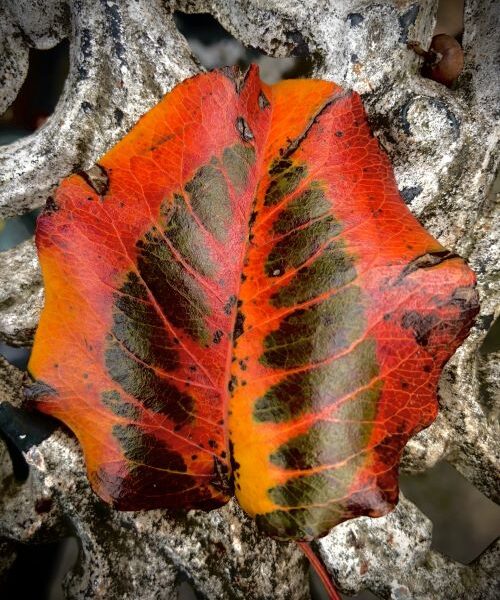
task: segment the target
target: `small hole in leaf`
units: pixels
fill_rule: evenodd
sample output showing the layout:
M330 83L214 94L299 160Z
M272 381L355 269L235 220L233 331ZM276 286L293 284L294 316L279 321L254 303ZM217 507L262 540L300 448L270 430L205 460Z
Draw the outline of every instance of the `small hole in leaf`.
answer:
M457 561L467 564L481 554L500 533L500 507L487 498L447 462L441 462L427 472L417 475L401 475L400 482L402 492L426 514L433 522L433 531L432 548Z
M69 68L69 43L66 39L47 51L29 48L29 65L26 78L15 100L0 118L0 145L8 144L19 138L30 134L42 126L54 110L62 92Z
M270 85L282 79L306 77L311 73L313 65L312 56L307 56L283 58L276 58L269 56L257 49L246 47L223 28L221 24L209 13L191 14L175 11L174 18L176 25L180 32L186 39L193 53L201 64L208 69L212 69L224 66L238 65L243 68L253 63L257 63L260 68L261 79Z

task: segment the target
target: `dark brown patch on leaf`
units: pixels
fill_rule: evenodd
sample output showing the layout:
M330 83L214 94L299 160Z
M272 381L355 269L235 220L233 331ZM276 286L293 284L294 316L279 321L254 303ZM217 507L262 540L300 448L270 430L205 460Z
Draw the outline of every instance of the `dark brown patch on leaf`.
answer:
M479 309L479 294L477 289L469 287L464 287L460 288L456 288L453 293L451 300L452 304L459 306L461 310L471 313L471 317L475 316Z
M248 79L248 77L251 71L252 67L250 66L243 70L238 66L225 66L220 69L220 72L224 75L234 84L236 92L239 96Z
M299 268L295 275L282 287L271 296L271 303L277 307L293 306L313 299L323 293L345 286L356 278L356 270L354 264L354 258L346 252L343 243L339 240L328 244L311 263Z
M259 93L258 100L258 104L260 109L262 110L269 107L270 106L270 102L269 101L263 92L262 91Z
M233 332L233 342L237 340L242 334L244 330L244 323L245 317L241 311L238 311L236 317L235 324Z
M247 142L253 140L254 136L247 122L243 117L239 116L236 120L236 128L240 136L243 140Z
M340 232L341 226L332 215L326 215L324 218L316 220L305 227L292 231L280 239L274 246L268 256L264 265L264 271L268 277L278 276L290 269L296 269L298 268L320 250L321 247Z
M107 194L109 187L109 178L107 170L103 166L97 163L86 171L78 171L77 174L102 198Z
M287 147L282 151L281 155L283 159L289 158L296 151L303 141L308 135L314 125L318 122L320 118L331 106L352 95L354 93L345 89L334 93L317 111L310 120L301 134L289 143Z
M46 383L40 380L37 380L32 383L27 384L23 389L25 399L29 402L34 402L46 396L50 396L57 397L58 393L56 390Z
M286 234L298 227L302 226L314 219L324 216L326 217L330 209L330 204L326 198L324 192L317 182L313 182L308 189L305 190L287 204L285 208L280 212L278 217L273 224L273 231L279 234Z
M264 340L264 352L259 359L262 364L275 368L288 369L317 362L325 359L350 345L363 334L365 325L364 312L360 302L361 290L354 286L342 290L332 296L305 310L299 309L286 316L281 322L278 329L269 333Z
M427 253L414 259L403 268L395 283L399 284L405 277L419 269L431 268L447 260L458 258L458 255L447 250L439 251Z
M416 311L408 311L403 316L401 322L403 328L412 330L414 334L416 342L421 346L425 347L428 344L429 338L434 327L439 322L439 318L435 315L431 313L426 315L424 315Z
M139 241L137 245L140 252L137 260L140 275L162 313L172 325L183 330L194 339L201 343L208 343L210 338L209 331L206 324L206 319L210 313L205 291L195 276L188 271L180 262L166 243L161 233L154 228L145 235L144 241Z
M229 316L231 313L234 306L236 305L237 299L235 295L231 295L228 299L227 303L225 304L223 309L225 314Z
M46 201L45 206L43 212L44 215L50 215L58 211L59 207L55 200L53 196L49 196Z
M305 177L308 170L305 165L296 165L289 160L279 160L273 162L269 171L271 178L268 188L265 193L264 206L273 206L279 202L286 196L294 191Z
M251 146L240 144L237 144L225 149L223 153L222 162L231 182L237 191L242 191L248 183L248 176L251 168L255 161L255 149Z
M127 459L136 463L155 468L178 473L185 473L187 468L182 456L156 437L143 431L139 426L133 425L124 425L118 424L113 426L113 436L117 439L121 446Z
M231 469L231 473L233 477L238 477L237 473L240 467L240 464L235 460L234 455L234 445L231 439L229 441L229 456Z
M210 164L199 168L191 180L185 185L185 189L190 198L191 206L205 228L219 240L223 241L227 238L227 234L232 217L231 204L226 180L218 167Z
M140 414L140 410L131 403L126 401L115 389L102 392L101 399L104 405L108 408L116 415L120 417L135 420L139 418Z
M213 487L221 492L225 495L229 496L234 493L234 489L232 483L232 479L229 474L228 465L216 456L212 459L214 460L213 476L210 482Z
M326 364L313 369L291 374L269 388L263 396L257 399L254 406L253 417L257 422L285 422L311 411L321 411L326 407L331 406L341 398L350 394L354 397L348 402L350 411L364 402L364 397L355 394L355 390L367 386L379 373L379 367L376 356L376 345L374 339L368 338L360 343L350 352Z

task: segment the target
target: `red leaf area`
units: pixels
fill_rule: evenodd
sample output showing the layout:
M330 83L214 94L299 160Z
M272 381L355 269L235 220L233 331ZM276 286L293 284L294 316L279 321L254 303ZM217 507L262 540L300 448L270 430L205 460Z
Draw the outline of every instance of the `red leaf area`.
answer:
M283 539L311 539L325 534L334 525L352 516L385 514L397 501L397 468L407 438L433 421L437 411L436 390L442 367L468 332L478 308L474 275L460 258L447 251L418 224L399 196L390 164L368 128L360 98L326 81L298 80L265 86L254 66L244 74L228 68L191 78L175 88L90 170L73 174L61 183L39 220L36 237L47 295L29 367L35 382L26 392L39 409L60 419L74 431L84 450L90 482L99 496L119 509L132 510L164 507L209 509L224 504L233 493L263 531Z

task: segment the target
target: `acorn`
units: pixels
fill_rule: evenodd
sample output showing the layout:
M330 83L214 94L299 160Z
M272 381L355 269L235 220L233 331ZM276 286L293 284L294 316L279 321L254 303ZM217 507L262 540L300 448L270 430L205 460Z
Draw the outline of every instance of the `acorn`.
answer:
M429 78L448 87L451 87L462 71L464 63L464 54L462 48L456 39L446 34L438 34L432 38L431 44L429 50L425 51L418 42L409 42L408 47L424 58L424 62L421 72L424 77Z

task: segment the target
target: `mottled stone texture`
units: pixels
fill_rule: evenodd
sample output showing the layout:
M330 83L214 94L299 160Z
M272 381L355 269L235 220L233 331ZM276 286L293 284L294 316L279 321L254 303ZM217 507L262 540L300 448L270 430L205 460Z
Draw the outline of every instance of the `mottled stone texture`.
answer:
M27 240L11 250L0 253L0 340L15 346L25 346L31 344L43 303L43 291L41 275L35 247L34 240Z
M361 92L376 136L392 158L401 190L410 208L443 244L465 257L477 274L482 310L472 333L445 369L440 386L441 411L436 423L409 443L402 466L408 472L421 472L445 458L491 499L498 495L498 355L479 352L485 336L499 312L500 220L497 199L489 192L498 163L498 8L494 0L466 0L464 37L465 69L453 91L419 76L419 58L405 46L409 39L428 45L434 25L437 1L299 0L138 0L131 2L80 0L5 0L0 3L0 111L12 102L26 74L28 47L49 48L68 35L71 41L71 69L62 97L47 124L31 136L0 148L0 217L14 216L40 206L60 179L75 169L88 167L171 87L200 69L171 19L173 10L212 13L238 40L277 56L312 54L315 74ZM81 541L80 561L64 582L68 598L175 598L178 573L183 572L206 598L281 598L289 600L309 597L304 562L295 546L260 538L254 527L234 504L208 514L168 515L158 511L142 514L116 513L101 505L88 487L78 446L64 431L47 428L45 441L31 439L22 420L8 433L21 448L31 469L28 480L22 484L13 477L5 448L0 445L0 579L15 558L15 541L34 542L76 533ZM416 507L403 498L394 513L377 520L362 518L339 526L316 545L334 579L346 593L368 587L383 598L404 599L496 598L494 573L498 566L498 548L491 547L474 563L464 567L431 550L432 525ZM43 293L32 241L0 255L0 338L14 345L29 345L41 306ZM2 361L0 373L0 418L10 419L9 406L18 404L21 374Z

